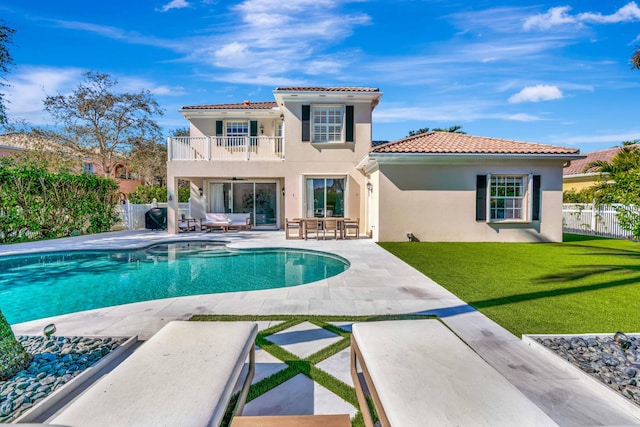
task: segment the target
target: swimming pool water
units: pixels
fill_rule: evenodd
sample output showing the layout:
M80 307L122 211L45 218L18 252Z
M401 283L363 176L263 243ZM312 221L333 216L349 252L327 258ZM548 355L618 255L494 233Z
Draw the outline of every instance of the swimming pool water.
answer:
M339 257L324 253L286 249L230 250L220 243L190 242L161 244L144 249L118 252L108 251L51 253L22 256L0 257L0 308L10 324L73 312L149 300L190 295L268 289L294 286L327 278L345 271L349 266L348 262Z

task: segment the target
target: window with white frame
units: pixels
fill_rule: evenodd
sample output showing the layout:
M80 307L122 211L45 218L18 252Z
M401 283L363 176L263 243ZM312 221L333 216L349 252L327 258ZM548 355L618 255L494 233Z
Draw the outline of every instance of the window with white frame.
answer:
M343 139L342 133L343 121L343 106L313 106L312 111L312 117L313 129L312 133L313 137L313 142L341 142Z
M226 121L226 134L228 137L243 136L249 136L249 125L248 121Z
M490 221L511 220L522 220L526 219L525 200L526 176L520 175L492 175L490 183Z

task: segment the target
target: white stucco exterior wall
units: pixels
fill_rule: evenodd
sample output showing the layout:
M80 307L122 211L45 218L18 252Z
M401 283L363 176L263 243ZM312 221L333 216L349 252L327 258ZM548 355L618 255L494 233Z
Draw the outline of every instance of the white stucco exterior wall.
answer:
M407 233L412 233L421 241L440 241L557 242L562 240L562 161L529 159L525 160L507 160L478 163L450 164L380 164L378 170L370 173L379 194L375 197L373 209L378 211L375 237L376 241L407 241ZM532 174L541 176L541 220L522 223L488 223L484 221L476 221L476 176L488 174Z

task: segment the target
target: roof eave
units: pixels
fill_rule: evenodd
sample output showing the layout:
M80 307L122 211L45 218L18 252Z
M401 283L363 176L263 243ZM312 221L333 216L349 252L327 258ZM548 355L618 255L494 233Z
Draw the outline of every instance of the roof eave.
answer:
M275 118L281 114L281 110L277 107L270 109L253 109L255 110L247 109L181 109L177 111L189 120L193 118L220 118L231 117L235 118L242 117Z
M435 163L462 162L497 159L503 160L508 159L518 160L523 159L545 159L567 161L584 158L582 154L558 153L546 153L532 154L523 153L519 154L507 153L384 153L370 152L369 157L375 159L381 163Z

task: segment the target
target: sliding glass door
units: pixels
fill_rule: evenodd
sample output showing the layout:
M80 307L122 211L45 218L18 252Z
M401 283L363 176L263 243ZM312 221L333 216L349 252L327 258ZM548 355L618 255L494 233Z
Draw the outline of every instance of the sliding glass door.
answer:
M344 217L345 183L345 178L342 177L338 178L306 178L306 211L305 213L307 217Z
M277 184L274 182L255 182L245 181L237 182L233 181L231 182L213 182L209 184L209 211L217 213L250 213L253 226L269 228L273 228L277 227L277 213L278 209Z

